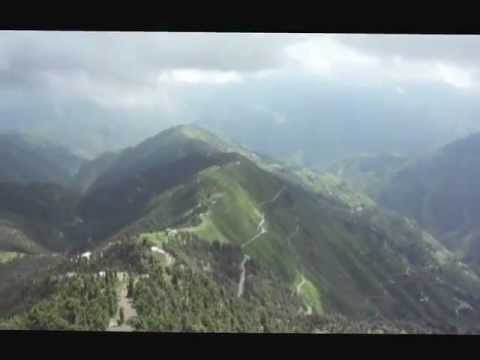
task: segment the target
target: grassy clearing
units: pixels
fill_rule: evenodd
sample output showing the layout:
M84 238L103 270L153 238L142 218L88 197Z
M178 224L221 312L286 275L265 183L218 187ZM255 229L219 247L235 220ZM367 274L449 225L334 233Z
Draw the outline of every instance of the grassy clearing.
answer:
M214 222L210 214L202 216L202 221L200 225L193 231L197 236L208 241L208 242L217 241L221 243L225 243L229 241L228 240L217 227Z
M203 225L196 234L208 240L226 241L240 245L251 238L255 233L260 220L259 211L256 207L255 202L250 196L235 180L223 171L213 171L204 174L203 181L207 181L212 188L221 189L223 196L217 199L215 205L211 205L209 215L205 216Z
M166 229L162 231L147 233L141 233L138 237L138 241L145 243L150 246L158 246L160 247L168 241L168 237Z

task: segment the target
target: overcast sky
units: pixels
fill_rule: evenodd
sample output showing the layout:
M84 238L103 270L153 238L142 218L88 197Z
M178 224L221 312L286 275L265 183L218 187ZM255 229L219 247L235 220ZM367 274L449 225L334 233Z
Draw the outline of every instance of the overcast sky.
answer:
M123 121L137 122L139 128L146 129L153 124L161 128L173 123L193 121L202 117L201 110L222 105L228 94L230 103L242 103L246 95L260 99L266 95L256 92L260 85L269 89L270 95L285 98L290 82L301 78L303 86L323 84L347 91L355 89L365 96L377 96L379 89L386 91L403 103L419 102L445 104L454 102L464 111L456 117L472 119L477 116L475 106L480 87L480 36L400 35L246 34L192 33L56 32L23 32L1 31L0 39L0 125L14 122L33 124L44 113L66 123L90 119L112 123ZM294 120L295 114L285 112L259 100L250 106L279 124ZM298 101L295 94L288 93L291 103ZM442 114L440 108L428 110ZM438 89L433 98L431 89Z

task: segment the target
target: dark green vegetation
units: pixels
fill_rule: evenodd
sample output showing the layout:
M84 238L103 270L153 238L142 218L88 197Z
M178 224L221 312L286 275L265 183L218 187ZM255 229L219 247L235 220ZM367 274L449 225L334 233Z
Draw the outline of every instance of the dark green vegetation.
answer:
M480 264L480 190L478 182L480 178L480 160L478 156L480 149L480 133L449 144L431 157L418 162L399 173L390 183L388 189L379 197L379 201L386 206L405 214L417 220L420 225L437 236L451 249L456 251L470 263Z
M89 274L79 274L67 280L55 280L51 276L41 284L44 292L48 288L48 292L43 300L37 303L25 313L8 319L6 325L16 329L47 330L106 330L110 320L117 311L117 296L115 286L117 281L114 273L107 272L106 277L102 278Z
M101 174L106 171L111 164L116 160L117 153L112 153L108 152L110 153L105 153L94 159L89 161L85 161L79 169L73 181L73 185L76 189L82 193L86 192L90 186L94 183Z
M35 256L24 256L8 263L0 263L0 276L1 280L0 285L0 318L9 315L22 312L28 309L34 304L41 300L50 293L50 288L44 285L47 277L52 273L57 271L56 267L61 261L59 257L39 255Z
M215 242L211 244L186 236L183 243L170 243L164 247L176 259L174 265L166 266L162 257L153 255L147 242L127 241L115 244L102 252L102 256L94 256L90 262L81 262L73 264L60 260L55 271L44 271L41 279L26 282L22 295L29 299L28 304L21 309L12 310L0 323L0 329L105 330L109 328L118 309L116 294L121 283L119 269L128 270L130 294L138 314L134 318L126 319L137 331L208 331L231 332L347 332L360 333L364 332L381 333L419 332L423 333L436 331L426 326L404 321L390 321L374 318L357 322L338 315L321 316L317 314L306 316L302 309L302 300L290 289L282 285L279 278L263 264L255 262L249 267L251 283L245 296L240 299L236 297L237 265L242 253L237 247ZM101 277L100 269L111 268Z
M248 297L236 298L236 286L238 279L238 265L242 256L239 247L215 242L212 246L207 243L191 237L182 246L173 243L165 248L178 260L170 268L154 264L149 267L149 278L140 279L135 287L134 303L139 315L135 326L140 330L169 331L198 331L249 332L301 330L297 321L297 315L301 302L288 288L275 282L275 277L259 264L252 264L251 291Z
M18 183L27 184L33 182L49 182L66 185L70 183L84 160L71 153L66 149L49 143L41 138L13 133L9 134L0 134L0 181L10 181Z
M78 222L76 215L76 207L79 197L77 193L61 186L51 183L35 183L26 185L2 182L0 186L0 251L17 251L27 253L40 253L44 251L63 251L75 246L79 235Z
M75 246L77 237L75 218L77 202L79 198L75 191L70 189L76 172L84 160L72 154L68 150L49 143L38 137L13 133L0 135L0 260L5 257L4 252L23 254L35 254L53 251L62 251Z
M394 210L414 220L423 228L431 233L450 249L456 253L468 263L476 267L480 264L480 191L478 184L480 177L480 160L478 156L480 149L480 134L475 134L447 145L433 155L424 157L416 161L405 161L399 158L380 156L370 165L374 165L372 170L368 169L369 164L361 158L346 164L338 164L337 170L345 181L355 189L365 191L373 197L383 206ZM381 159L385 159L384 166L380 164Z
M26 312L17 312L16 326L40 328L105 329L118 310L112 306L112 289L132 295L136 316L124 309L125 322L138 330L193 331L292 331L319 332L331 330L342 331L406 331L467 332L478 331L480 298L480 279L433 238L407 219L382 210L367 196L351 191L333 176L319 176L305 169L291 167L260 157L234 145L230 145L197 128L182 126L167 130L137 146L93 164L84 195L56 215L57 225L79 216L82 221L64 237L79 247L93 247L92 259L74 263L63 260L50 270L55 278L74 271L78 276L47 288L52 290ZM129 281L112 282L98 275L100 271L128 274ZM21 259L8 262L5 266L15 265ZM39 215L33 212L29 219Z

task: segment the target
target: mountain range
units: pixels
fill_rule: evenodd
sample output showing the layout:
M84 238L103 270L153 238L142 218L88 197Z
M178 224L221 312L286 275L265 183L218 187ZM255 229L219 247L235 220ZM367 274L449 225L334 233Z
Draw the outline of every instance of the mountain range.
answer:
M90 160L80 159L64 151L62 157L48 147L36 150L37 165L48 171L28 176L25 170L5 174L0 187L0 278L5 280L0 288L0 314L3 328L98 330L281 332L479 332L480 279L472 263L465 264L441 232L457 230L430 216L427 222L419 221L415 205L401 206L407 199L420 198L416 177L425 165L401 157L385 156L372 160L368 157L335 166L324 174L258 154L197 127L182 125L165 130L135 146ZM446 164L462 151L473 154L475 139L468 140L471 144L465 148L454 143L445 150L449 155L436 157L430 162L441 169L471 171L472 157L450 169ZM433 194L446 192L436 172L426 171L436 180ZM30 158L26 155L14 164L19 169L28 169ZM473 187L475 174L469 174L468 184ZM469 209L474 214L474 196ZM445 183L452 184L452 178L446 178Z
M460 258L474 267L478 267L480 258L480 247L478 207L480 193L477 185L479 162L477 155L480 148L480 134L474 134L448 144L436 152L413 160L389 155L382 155L358 157L339 162L330 168L327 172L336 174L352 189L366 193L376 200L380 205L415 220L419 226L432 234Z

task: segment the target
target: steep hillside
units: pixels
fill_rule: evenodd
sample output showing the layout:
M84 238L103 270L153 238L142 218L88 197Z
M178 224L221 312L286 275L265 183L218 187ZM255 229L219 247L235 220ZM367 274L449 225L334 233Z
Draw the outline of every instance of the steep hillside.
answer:
M54 145L41 138L15 133L5 133L0 135L0 161L2 165L0 172L0 181L11 181L25 184L33 182L50 182L64 185L68 184L84 160L69 152L67 149Z
M480 160L478 156L480 152L480 135L476 134L449 144L433 155L420 160L399 171L388 183L378 197L378 201L383 205L415 219L421 226L439 238L442 242L469 262L473 264L480 264L480 204L480 191L478 184L480 177Z
M76 205L79 199L77 194L66 189L59 185L38 183L26 185L2 182L0 186L0 251L9 251L32 254L48 251L63 251L73 246L76 240L80 240L75 237L78 225L75 213Z
M82 218L86 220L94 240L108 246L119 241L145 245L142 251L148 251L149 247L183 243L181 239L197 239L208 244L224 244L236 249L236 260L217 269L226 278L231 290L242 296L255 296L255 271L266 274L259 284L273 276L302 299L307 312L334 314L339 313L359 319L381 314L390 319L422 319L426 322L459 326L456 310L460 301L475 303L479 284L475 275L455 262L454 257L433 239L403 218L382 212L369 198L344 189L331 178L314 177L305 170L283 170L284 177L274 174L281 171L281 164L273 172L266 169L274 164L262 159L254 162L239 154L221 152L224 148L211 141L207 143L200 138L205 133L186 127L177 127L122 153L103 176L93 184L81 204Z
M334 175L345 182L348 186L356 191L363 192L374 198L384 191L391 178L403 168L409 165L412 161L405 157L391 154L379 154L375 155L363 155L346 159L335 163L324 171Z
M108 152L110 153L105 153L94 159L93 160L85 161L82 165L78 170L72 182L72 186L76 189L82 193L85 193L90 187L103 173L107 171L110 166L115 162L118 153L112 153Z
M443 276L454 277L459 290L464 287L456 296L468 296L471 303L473 299L469 294L478 292L478 280L474 274L463 269L444 248L419 230L411 227L408 222L393 215L387 216L377 209L354 215L347 209L312 195L260 170L246 159L233 161L220 167L210 167L190 183L176 188L160 197L153 203L150 213L139 221L123 230L117 237L145 239L159 245L176 237L178 233L212 242L234 244L244 252L243 261L237 260L237 269L264 267L278 276L295 291L303 295L306 305L316 312L340 312L352 318L373 315L378 311L391 318L424 317L430 321L444 322L450 312L451 322L456 318L454 294L457 290L449 287Z
M301 331L314 332L382 329L387 332L477 332L480 318L480 279L433 238L407 219L381 210L366 195L359 195L346 188L333 177L322 177L301 168L290 168L242 150L243 154L228 151L237 147L227 144L200 129L182 126L167 130L139 145L120 153L107 169L91 186L79 204L84 235L91 238L93 247L86 257L75 257L56 266L47 280L51 291L26 310L18 313L6 323L20 328L117 329L184 331ZM116 292L119 301L112 304L112 292ZM122 324L119 307L126 323Z
M0 261L0 318L8 317L9 315L14 314L28 310L35 304L45 298L52 291L47 282L48 276L58 271L58 267L62 260L61 256L56 256L44 254L30 255L22 253L23 254L7 262Z
M256 156L237 145L225 142L202 129L192 126L180 125L164 131L148 139L137 146L123 151L102 161L108 163L104 171L100 172L88 189L79 207L79 212L89 225L88 234L94 241L104 238L136 218L140 217L145 206L152 197L174 185L184 182L196 173L207 167L227 160L222 154L228 152L240 153L252 157Z

